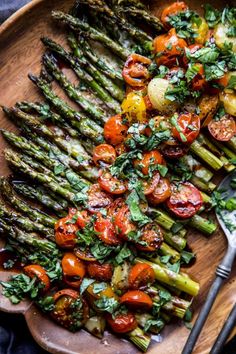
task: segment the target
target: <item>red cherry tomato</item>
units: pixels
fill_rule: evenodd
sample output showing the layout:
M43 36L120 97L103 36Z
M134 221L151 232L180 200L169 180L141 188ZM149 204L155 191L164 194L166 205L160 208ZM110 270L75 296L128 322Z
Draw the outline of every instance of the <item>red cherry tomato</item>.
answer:
M162 244L163 240L162 232L159 226L154 222L146 224L142 230L142 232L140 240L142 242L144 242L144 244L136 243L136 246L139 250L144 251L152 252L158 250Z
M99 281L110 281L112 277L113 273L113 269L111 264L107 263L101 264L97 262L93 262L95 263L89 263L87 267L87 270L90 277L95 279Z
M43 285L42 292L45 293L49 290L50 286L50 280L44 268L39 265L28 265L23 268L25 274L31 278L32 278L36 277L39 282Z
M191 81L190 82L190 86L192 90L197 91L203 90L206 87L207 83L206 79L205 78L204 72L204 68L202 64L201 63L198 63L194 64L194 66L198 71Z
M171 193L170 184L169 180L167 178L163 178L161 177L159 182L157 186L154 190L149 196L148 194L148 202L149 202L153 205L157 205L163 202L170 197Z
M104 126L104 137L106 141L110 144L115 146L123 142L126 137L128 128L128 126L124 124L122 120L122 115L118 114L108 119Z
M71 223L72 215L73 214L69 214L69 215L63 218L58 220L55 225L55 241L58 246L62 248L69 249L73 249L76 244L77 237L76 236L76 232L77 232L79 228L78 227L75 223Z
M165 27L169 28L170 27L169 22L169 17L175 15L176 15L180 12L183 12L187 10L188 8L187 4L184 4L186 3L182 1L178 2L180 1L176 2L175 2L165 8L162 12L161 17L161 21L165 26Z
M160 176L159 172L156 172L152 177L147 180L142 180L143 190L144 195L149 195L154 192L154 191L158 185L158 184L160 180Z
M137 168L141 170L144 175L148 175L150 170L149 170L151 166L155 166L158 164L164 164L164 162L163 157L159 151L155 150L148 152L144 152L143 155L142 159L138 160L140 159L135 160L134 163L135 168Z
M129 55L129 56L125 63L122 73L124 79L127 84L133 87L141 87L145 86L146 82L150 78L150 74L147 67L151 64L151 60L148 58L138 54L132 53L134 54Z
M138 289L141 287L146 286L153 283L155 280L155 273L153 269L149 264L142 263L138 263L132 267L129 273L128 282L129 280L129 287L133 289Z
M183 156L188 153L189 147L189 146L181 144L173 145L173 146L165 144L164 144L161 150L163 154L166 158L173 159L177 159Z
M120 299L120 303L123 304L124 304L128 307L135 310L140 310L147 311L151 309L153 305L153 302L149 295L148 296L145 292L138 290L133 290L126 292Z
M191 54L193 54L200 49L204 47L200 44L193 44L189 46L188 45L188 49L189 49ZM182 60L185 67L188 67L189 60L186 55L185 53Z
M228 115L225 115L218 120L212 119L208 125L208 129L210 133L216 140L221 141L229 141L236 133L236 125L235 120L232 116Z
M102 191L99 184L93 184L90 188L88 192L87 208L91 213L95 213L99 212L100 209L103 209L108 207L112 204L113 200L111 196L109 195L104 191Z
M65 253L62 259L61 266L62 264L63 279L66 284L73 288L79 288L86 271L86 268L83 262L79 259L72 253Z
M178 116L177 121L177 126L173 126L172 131L173 137L177 139L182 143L186 144L190 144L195 140L198 135L200 131L200 120L199 116L193 113L185 113L187 114L182 114Z
M114 224L118 234L120 237L126 240L128 239L128 235L131 231L135 231L137 229L131 220L131 215L129 209L129 207L125 205L125 206L122 207L115 216L114 220Z
M116 158L116 152L112 145L106 144L101 144L97 146L96 146L93 151L93 160L96 165L102 164L109 165L113 164Z
M126 143L122 143L117 145L116 145L115 149L117 156L119 156L127 152L128 150L125 144Z
M122 207L125 206L126 206L125 201L123 198L117 198L110 206L108 210L108 216L112 218L114 218Z
M77 219L76 223L79 228L84 228L88 223L90 219L90 217L87 211L83 210L84 211L77 211L76 216L77 214Z
M113 246L118 245L122 242L121 241L116 235L115 228L113 224L110 219L106 219L99 215L97 220L94 224L94 230L98 233L98 237L106 244Z
M135 329L138 325L134 315L131 313L128 313L124 314L119 314L114 317L112 315L108 314L107 313L106 319L108 323L112 330L116 333L125 333L130 332Z
M201 194L197 188L188 182L180 182L176 183L171 183L171 197L167 201L167 205L170 210L176 215L181 218L186 219L184 218L189 218L196 214L202 206L203 202Z
M144 98L145 106L146 104L146 109L149 111L154 109L152 104L150 100L148 95L146 95L142 98Z
M78 247L79 248L75 248L73 251L77 258L78 258L84 261L95 262L96 260L96 258L91 254L89 249L82 250Z
M117 179L116 177L113 177L109 171L104 170L101 174L98 179L98 182L101 188L107 192L108 192L115 195L119 195L125 193L127 189L126 183Z

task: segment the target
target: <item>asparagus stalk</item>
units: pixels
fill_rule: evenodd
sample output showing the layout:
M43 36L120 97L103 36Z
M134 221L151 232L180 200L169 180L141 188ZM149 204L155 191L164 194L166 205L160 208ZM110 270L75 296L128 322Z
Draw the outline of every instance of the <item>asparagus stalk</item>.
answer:
M175 263L176 262L180 259L180 253L175 250L170 246L167 243L163 242L159 250L160 254L165 256L166 255L171 256L171 262ZM155 260L152 258L151 260L155 263Z
M165 242L172 247L178 251L182 251L186 246L187 241L186 240L186 239L182 237L178 234L174 234L170 232L163 230L162 231L162 232Z
M112 40L105 34L101 32L100 32L91 26L87 23L82 21L81 20L70 15L62 12L60 11L53 11L52 14L53 19L57 20L68 25L72 30L81 32L81 31L85 33L87 37L91 39L99 42L109 49L122 59L125 61L129 54L130 54L129 51L124 48Z
M196 214L189 220L188 225L192 227L197 229L207 235L211 235L212 234L216 231L218 225L209 220L204 218L199 215Z
M150 344L151 340L151 336L143 332L143 330L139 327L137 327L137 328L127 334L128 338L141 350L144 352L146 352Z
M205 162L212 168L215 170L218 170L223 167L224 163L218 158L214 155L208 150L204 147L196 140L191 144L190 151L199 157Z
M236 154L236 137L234 137L229 141L225 143L230 147L228 148L232 149Z
M216 145L217 148L221 150L225 154L227 158L236 160L236 153L235 153L231 150L224 144L223 144L220 142L216 140L214 140L213 144Z

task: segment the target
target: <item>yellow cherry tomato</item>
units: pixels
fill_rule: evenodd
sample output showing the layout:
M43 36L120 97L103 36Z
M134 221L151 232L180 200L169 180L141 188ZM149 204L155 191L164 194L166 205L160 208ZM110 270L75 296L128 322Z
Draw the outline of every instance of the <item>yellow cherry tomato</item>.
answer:
M200 44L204 44L206 41L207 36L209 29L208 25L204 18L201 17L201 23L199 25L195 23L193 23L192 27L195 32L196 32L197 36L196 38L195 36L195 43Z
M121 105L122 111L126 114L129 121L132 122L144 122L146 119L146 106L145 101L141 93L137 92L129 92L127 96L123 101Z

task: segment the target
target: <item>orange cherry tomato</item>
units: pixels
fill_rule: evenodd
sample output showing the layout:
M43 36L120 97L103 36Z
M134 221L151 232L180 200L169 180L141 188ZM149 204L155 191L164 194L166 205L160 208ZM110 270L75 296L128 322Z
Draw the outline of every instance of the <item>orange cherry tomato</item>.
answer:
M170 197L171 193L170 184L169 180L167 178L163 178L161 177L159 182L157 186L154 190L149 196L148 194L148 202L149 202L153 205L157 205L163 202Z
M188 49L189 49L191 54L193 54L200 49L204 47L200 44L193 44L189 46L188 45ZM185 67L188 67L189 60L186 55L186 53L185 53L182 59L182 61Z
M202 206L203 202L201 194L195 186L188 182L180 182L176 183L171 183L171 197L167 201L167 205L170 210L176 215L181 218L186 219L184 218L189 218L196 214Z
M163 34L156 37L153 42L154 52L155 55L156 53L156 58L155 58L157 65L164 65L170 68L177 65L177 59L181 58L183 55L183 49L188 46L185 40L178 37L174 28L172 28L167 34Z
M93 160L96 165L102 164L109 165L113 164L116 158L116 152L112 145L106 144L101 144L97 146L96 146L93 151Z
M115 195L119 195L125 193L127 189L126 183L117 179L117 178L112 176L110 172L106 170L102 170L101 174L98 179L98 182L101 188L107 192L108 192Z
M99 212L100 209L103 209L108 207L112 204L113 200L111 196L109 195L104 191L102 191L99 184L94 184L89 188L88 193L87 208L91 213L95 213Z
M84 261L95 262L96 260L96 258L91 254L89 249L82 250L78 247L79 248L75 248L73 251L77 258L78 258Z
M78 291L71 289L63 289L57 292L53 295L54 302L55 302L60 298L63 296L67 296L73 298L71 299L76 299L80 296L79 295Z
M235 120L232 116L228 115L225 115L218 120L212 119L208 125L208 129L210 133L216 140L221 141L229 141L236 133L236 125Z
M149 295L148 296L145 292L138 290L133 290L126 292L120 299L120 303L123 304L124 304L128 307L135 310L140 310L147 311L151 309L153 305L153 302Z
M128 235L131 231L135 231L137 229L131 220L131 215L129 209L129 207L125 205L125 206L122 207L115 216L114 220L114 224L118 234L122 239L126 240L128 239Z
M115 146L123 142L126 137L127 133L128 127L127 125L123 124L122 117L120 114L118 114L108 119L104 126L104 137L106 141L110 144Z
M141 170L144 175L148 175L149 174L149 170L151 166L154 166L158 164L164 164L164 160L163 157L160 152L156 150L153 150L149 152L144 152L143 155L142 159L138 160L140 159L135 160L134 163L135 168L137 168Z
M144 195L149 195L154 192L160 180L160 176L159 172L156 172L152 177L147 180L142 180L143 191Z
M133 289L138 289L141 287L146 286L153 283L155 280L155 273L153 269L149 264L142 263L138 263L132 267L129 273L128 282L129 280L129 287Z
M114 218L122 207L125 206L126 206L125 201L124 199L120 197L120 198L115 199L115 200L110 206L108 209L108 216L114 219Z
M151 60L148 58L138 54L132 53L134 54L129 55L129 56L126 61L122 72L122 75L124 79L127 84L133 87L140 87L145 86L145 85L150 77L150 74L147 67L151 64Z
M162 232L159 226L154 222L146 224L142 230L140 241L144 242L145 244L143 245L139 243L136 243L136 246L139 250L144 251L152 252L158 250L162 244L163 240Z
M107 263L101 264L97 262L93 262L95 263L89 263L87 267L87 270L90 277L95 279L99 281L110 281L112 277L113 273L113 269L111 264Z
M72 253L65 253L65 254L62 259L61 266L62 264L63 279L65 283L73 288L79 288L79 287L84 276L86 271L86 268L83 262L79 259Z
M106 219L101 216L103 215L99 215L98 218L94 224L94 230L98 233L98 237L106 244L113 246L119 245L121 242L121 241L116 235L115 228L113 224L110 219Z
M193 78L190 83L190 86L192 90L197 91L203 90L206 87L207 83L206 79L205 78L204 72L204 68L202 64L201 63L197 63L193 65L195 66L194 67L198 68L198 72Z
M116 145L115 149L117 156L119 156L127 152L128 151L126 146L125 143L121 143L121 144Z
M36 277L39 282L43 285L42 292L45 293L49 290L50 286L50 280L44 268L39 265L28 265L23 268L25 274L31 278L32 278Z
M133 314L129 312L130 313L123 314L119 314L115 316L115 317L110 314L107 314L106 319L108 323L112 330L116 333L126 333L131 331L135 329L138 325L134 315Z
M72 214L69 214L69 215L63 218L58 220L55 225L55 241L58 246L62 248L69 249L73 249L76 244L77 237L76 236L76 232L77 232L79 228L78 227L75 223L71 223Z
M176 15L180 12L183 12L187 10L188 8L187 4L184 4L186 3L182 1L178 2L180 1L176 2L175 2L168 6L162 11L161 18L160 18L162 23L166 26L165 27L169 28L170 26L168 22L169 22L169 17L175 15Z
M199 116L193 113L188 113L184 114L180 114L177 119L177 126L179 127L173 126L172 131L173 137L177 139L182 143L186 144L190 144L195 140L198 135L200 131L200 120Z

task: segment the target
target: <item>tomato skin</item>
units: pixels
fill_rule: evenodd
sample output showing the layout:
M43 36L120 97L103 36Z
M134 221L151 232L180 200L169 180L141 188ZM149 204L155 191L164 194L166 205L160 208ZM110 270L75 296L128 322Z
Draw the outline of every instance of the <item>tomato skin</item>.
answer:
M98 237L106 244L113 246L119 245L121 242L121 241L116 235L115 228L113 224L110 219L106 219L101 216L103 215L99 215L98 218L94 224L94 229L97 233L98 231Z
M163 237L162 232L159 226L154 222L146 224L142 230L140 241L144 241L147 245L142 245L138 243L136 243L136 248L142 251L153 252L159 249L163 241Z
M125 314L118 314L114 319L109 313L106 317L106 319L108 323L112 330L116 333L126 333L131 331L135 329L138 325L134 315L131 313L127 313Z
M190 144L195 140L198 135L200 131L200 120L199 116L193 113L185 113L187 114L182 114L178 116L177 121L178 126L181 131L179 132L176 127L172 127L172 131L173 137L177 139L182 143L186 144ZM180 135L184 135L185 139L185 142L182 136ZM191 126L191 128L188 127Z
M191 54L193 54L200 49L203 48L203 45L199 44L193 44L189 46L188 45L188 49L189 49ZM186 53L185 53L182 59L183 64L187 69L189 61L189 60L186 55Z
M126 137L128 128L128 126L122 123L122 115L118 114L108 119L104 126L104 137L106 141L110 144L115 146L123 142Z
M129 287L132 289L138 289L143 286L147 286L148 284L152 284L155 280L155 274L153 268L148 264L142 263L138 263L132 267L130 271L128 279L129 283Z
M147 311L151 309L153 305L153 302L149 295L148 296L145 292L138 290L133 290L126 292L120 299L120 303L123 304L124 304L132 309L136 310L140 310Z
M77 219L76 223L79 228L81 229L85 227L89 221L90 220L90 216L89 216L87 211L83 210L84 211L77 211Z
M111 264L107 263L101 264L97 262L93 262L95 263L89 263L87 267L87 270L90 277L95 279L99 281L110 281L112 277L113 273L113 269Z
M160 176L159 172L157 172L148 180L142 180L143 190L144 195L149 195L154 192L160 180Z
M178 2L180 1L176 2L175 2L168 6L162 11L161 18L160 18L162 23L164 24L166 28L169 28L170 26L168 22L169 20L169 16L175 15L179 13L180 12L186 11L188 8L189 7L185 4L186 3L182 1Z
M79 287L86 272L86 268L83 262L79 259L72 253L67 252L64 256L63 256L61 264L62 265L63 277L63 281L68 285L73 288L79 288Z
M96 260L96 258L90 253L89 249L82 250L79 248L75 248L73 251L77 258L81 259L82 261L95 262Z
M29 265L24 267L23 269L25 274L32 278L36 277L38 281L44 285L44 289L43 287L41 291L43 293L46 293L50 288L50 280L44 268L39 265L35 265L37 264L33 265Z
M193 78L190 83L190 86L192 90L197 91L203 90L207 85L207 84L204 73L204 68L202 64L200 63L196 63L194 66L198 68L198 72Z
M213 119L213 120L210 121L208 125L208 129L210 133L213 137L214 138L219 141L229 141L236 133L236 125L235 121L233 117L228 115L224 115L224 116L220 118L221 119L217 121Z
M119 156L127 152L128 150L125 144L126 143L122 143L117 145L116 145L115 149L117 156Z
M144 101L146 106L146 110L149 110L147 111L152 110L154 109L152 104L150 100L148 95L146 95L142 98L144 98Z
M146 83L150 76L150 74L147 68L151 63L150 59L141 55L133 53L133 54L129 55L125 63L122 73L123 78L127 84L133 87L143 87Z
M106 170L105 170L101 172L101 174L98 179L98 182L101 188L107 192L112 193L110 194L118 195L122 194L126 192L127 188L126 184L122 181L118 180L117 178L112 176L111 173Z
M115 199L113 203L110 206L108 210L108 216L112 218L114 218L122 207L126 206L125 201L124 199L120 197L120 198Z
M114 224L118 234L118 236L127 241L129 232L137 230L134 224L132 223L131 219L131 215L129 209L130 208L126 205L122 207L115 216L114 220Z
M183 156L188 152L189 148L187 145L182 144L172 145L174 146L169 146L166 144L165 144L161 151L162 151L163 155L167 158L172 159L177 159Z
M168 207L173 213L179 217L184 219L189 218L195 215L203 205L203 202L201 194L195 186L188 182L180 182L176 183L171 183L171 194L170 198L166 202Z
M170 184L169 180L166 178L161 177L159 182L157 186L153 192L149 195L148 196L148 202L149 202L153 205L157 205L163 202L170 197L171 193Z
M150 166L158 164L164 164L164 160L162 155L161 154L158 150L151 150L153 151L143 153L142 159L138 160L140 159L135 160L134 163L135 168L141 169L141 171L144 175L148 175Z
M113 164L116 158L116 152L112 145L106 144L101 144L97 146L96 146L93 151L93 160L96 165L105 164L105 165L109 165Z
M106 191L101 190L100 186L97 182L97 184L93 184L90 188L88 192L87 209L88 209L90 213L97 213L101 209L109 207L112 203L113 201L112 197L105 192Z
M67 296L73 298L73 299L77 299L79 296L79 295L78 291L70 289L63 289L57 292L53 295L54 302L55 302L60 298L63 296Z
M167 34L163 34L156 37L153 42L154 52L154 54L162 53L162 55L158 55L155 59L158 66L163 65L164 65L170 68L177 65L177 63L176 59L179 59L183 54L183 49L188 46L187 45L186 41L183 39L177 37L176 30L172 27Z
M76 233L79 229L77 225L70 222L72 216L70 213L69 215L63 218L58 220L55 225L55 241L58 246L65 249L73 249L76 244Z

